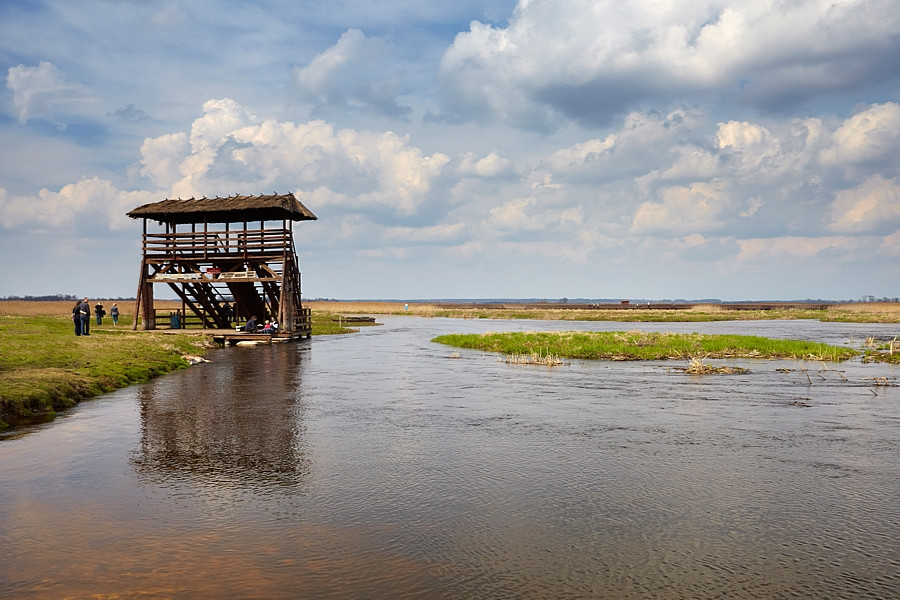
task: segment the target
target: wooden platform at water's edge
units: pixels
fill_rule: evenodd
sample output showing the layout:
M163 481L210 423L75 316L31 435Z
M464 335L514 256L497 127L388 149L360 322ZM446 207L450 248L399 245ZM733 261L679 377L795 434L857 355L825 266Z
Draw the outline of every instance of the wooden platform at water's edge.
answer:
M276 333L278 334L255 333L221 330L217 330L213 335L213 339L218 343L224 345L234 345L243 341L266 344L287 342L299 339L310 337L310 332Z
M216 343L223 345L234 345L242 341L250 341L263 344L287 342L311 337L311 330L274 334L242 332L231 329L201 329L197 328L185 329L167 329L161 328L150 331L172 335L204 335L211 336Z

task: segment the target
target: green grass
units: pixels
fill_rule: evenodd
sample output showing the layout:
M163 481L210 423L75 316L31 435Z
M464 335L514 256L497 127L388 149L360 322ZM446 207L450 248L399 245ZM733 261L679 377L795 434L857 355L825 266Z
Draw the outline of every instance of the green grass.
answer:
M870 350L866 350L863 357L863 362L876 362L896 364L900 364L900 353L896 353L890 354L884 351Z
M863 362L877 362L895 364L900 364L900 344L896 344L896 337L894 342L888 342L878 343L865 348L863 356Z
M92 325L90 336L75 337L71 320L60 317L23 317L5 316L0 319L0 429L8 424L51 417L58 411L70 407L84 399L136 383L146 382L152 377L189 366L182 354L202 354L212 341L200 335L168 335L157 332L133 332L121 325L114 329L111 324L100 327Z
M136 383L143 383L159 375L187 367L188 363L181 357L186 354L201 355L213 344L212 338L198 329L189 333L171 334L161 330L153 332L130 330L131 318L120 319L119 328L112 327L111 320L105 318L103 326L91 325L91 336L75 337L72 321L66 317L44 316L1 316L0 321L0 431L14 424L43 421L85 399ZM341 326L333 320L336 316L329 313L314 313L312 335L344 334L358 330Z
M858 356L858 352L852 349L812 342L774 339L756 336L658 333L634 331L626 332L588 332L566 331L562 332L521 332L474 334L450 334L436 337L432 341L457 347L509 354L550 354L573 359L628 360L650 360L704 358L791 358L803 360L818 360L839 361Z
M354 323L354 328L347 327L338 321L339 315L328 312L313 311L311 316L312 318L312 335L327 335L353 333L358 331L358 326L372 326L372 323Z

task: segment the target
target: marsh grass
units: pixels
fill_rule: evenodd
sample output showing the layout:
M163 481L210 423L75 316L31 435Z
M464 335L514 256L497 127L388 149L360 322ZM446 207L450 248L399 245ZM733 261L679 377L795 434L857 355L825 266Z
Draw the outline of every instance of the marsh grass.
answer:
M872 338L866 338L864 345L864 351L863 362L881 362L895 364L900 364L900 342L896 335L891 341L880 342Z
M408 310L404 308L406 303L400 302L372 301L330 301L316 300L314 301L304 301L304 307L309 308L315 313L322 312L337 315L392 314L398 315L403 314L410 314L420 316L436 316L440 309L436 305L427 303L408 303Z
M900 303L886 302L835 304L824 310L790 309L756 310L730 310L719 304L699 304L685 310L662 310L632 309L626 310L532 309L510 305L487 308L449 308L426 302L350 301L316 301L304 301L304 306L321 313L342 314L379 314L482 319L523 319L636 322L697 322L731 320L757 320L810 319L833 322L900 323ZM68 316L74 303L67 301L41 302L0 300L0 315L37 316ZM101 299L108 312L112 302L118 302L121 314L120 321L133 318L134 302ZM156 308L163 310L174 310L181 307L181 302L176 300L156 300Z
M689 309L672 310L652 309L587 310L564 308L555 309L549 308L536 309L511 305L492 307L465 307L455 308L424 302L409 302L407 308L403 302L331 301L308 301L303 304L313 309L340 314L380 314L479 319L519 319L636 322L698 322L740 320L774 320L803 319L833 322L900 323L900 303L887 302L839 304L831 305L823 310L777 308L770 310L731 310L720 304L698 304Z
M325 312L318 310L313 310L311 315L312 317L312 332L313 336L322 335L327 335L342 334L358 332L358 328L352 328L344 326L338 319L338 315L330 312ZM371 324L359 323L357 325L369 325Z
M111 324L91 327L91 336L75 337L71 318L48 316L7 316L0 317L0 421L13 423L35 418L45 418L84 399L136 383L146 382L152 377L186 367L189 363L181 356L201 354L212 344L211 338L201 335L176 335L159 332L133 332L126 327L113 328Z
M625 360L655 360L678 359L687 360L698 357L718 359L727 358L752 358L839 361L857 356L858 352L852 349L805 341L771 339L758 336L683 334L638 331L598 332L565 331L561 332L518 332L474 334L449 334L436 337L432 341L457 347L474 349L511 355L527 355L541 352L574 359Z
M497 358L508 364L535 365L553 367L565 364L561 357L549 353L545 354L541 352L534 352L530 354L512 354L508 355L504 358Z
M892 315L896 317L900 317L900 302L861 302L859 303L851 303L835 305L834 309L838 311L843 311L853 313L878 314L883 315Z
M696 375L717 374L743 374L748 372L748 369L740 367L723 365L714 365L704 362L704 358L695 357L690 359L689 366L679 369L688 374Z

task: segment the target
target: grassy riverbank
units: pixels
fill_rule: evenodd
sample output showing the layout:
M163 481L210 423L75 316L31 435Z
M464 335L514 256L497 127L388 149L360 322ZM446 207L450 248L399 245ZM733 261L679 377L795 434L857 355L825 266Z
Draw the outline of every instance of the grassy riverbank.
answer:
M649 360L707 358L793 358L801 360L816 360L841 361L860 355L857 350L811 342L773 339L756 336L660 333L636 331L624 332L588 332L566 331L562 332L523 332L441 335L431 341L453 346L512 355L547 355L578 359L629 360Z
M190 330L174 335L163 330L153 332L131 331L132 315L123 311L118 327L113 327L110 319L105 317L103 326L91 325L91 336L75 337L70 317L58 315L70 310L67 303L0 303L0 431L13 424L45 420L85 399L133 384L146 382L153 377L190 366L184 355L201 355L214 344L211 338L201 330ZM337 323L335 314L318 312L313 314L313 335L343 334L357 331Z
M22 317L6 315L0 318L0 429L7 424L35 418L46 418L87 398L132 384L146 382L152 377L186 367L189 363L181 356L203 354L212 342L207 336L199 335L167 335L161 332L131 332L130 327L92 326L90 336L75 337L70 318L40 316Z

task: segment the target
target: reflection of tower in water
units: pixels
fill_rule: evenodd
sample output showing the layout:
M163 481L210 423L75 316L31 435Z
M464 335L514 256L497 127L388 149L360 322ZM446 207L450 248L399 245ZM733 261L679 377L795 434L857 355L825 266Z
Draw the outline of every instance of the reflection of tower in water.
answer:
M172 480L182 480L201 487L264 488L268 491L284 488L293 491L304 483L309 471L304 430L304 405L302 399L302 372L309 348L307 342L275 344L250 348L230 348L217 353L210 362L151 381L140 390L142 427L141 446L134 454L132 461L140 475L161 483Z

